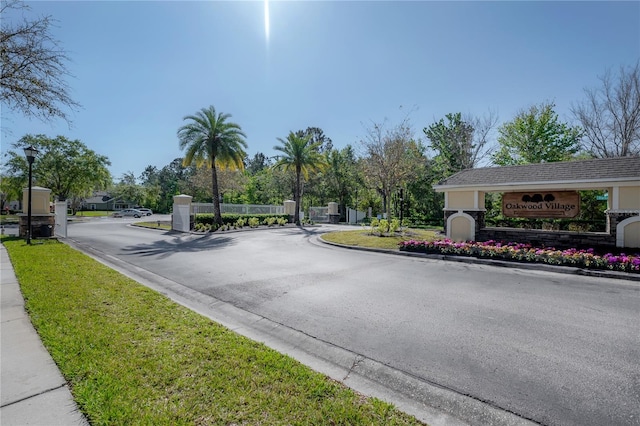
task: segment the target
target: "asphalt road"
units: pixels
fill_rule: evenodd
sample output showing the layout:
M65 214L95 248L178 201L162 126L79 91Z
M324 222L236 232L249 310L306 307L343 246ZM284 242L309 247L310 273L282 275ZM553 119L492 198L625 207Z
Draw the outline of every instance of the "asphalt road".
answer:
M317 242L317 235L336 227L290 228L207 235L188 235L146 230L124 225L131 219L97 219L69 226L69 240L105 257L180 284L204 296L220 300L314 340L357 355L353 367L366 360L418 383L422 383L534 422L547 425L640 425L640 283L636 282L409 257L336 248ZM455 412L465 410L466 403L437 406L471 423L485 424L497 421L479 414ZM409 397L429 402L419 388L406 391Z

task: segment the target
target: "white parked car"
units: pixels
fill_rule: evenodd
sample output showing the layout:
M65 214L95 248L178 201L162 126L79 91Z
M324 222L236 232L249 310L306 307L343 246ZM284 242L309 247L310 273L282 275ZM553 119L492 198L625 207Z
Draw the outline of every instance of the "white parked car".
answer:
M147 216L149 216L153 214L153 211L151 209L145 208L138 208L135 210L137 210L143 213Z
M146 215L147 214L140 211L141 210L133 209L124 209L119 211L118 211L113 214L114 217L125 217L132 216L135 218L139 218Z

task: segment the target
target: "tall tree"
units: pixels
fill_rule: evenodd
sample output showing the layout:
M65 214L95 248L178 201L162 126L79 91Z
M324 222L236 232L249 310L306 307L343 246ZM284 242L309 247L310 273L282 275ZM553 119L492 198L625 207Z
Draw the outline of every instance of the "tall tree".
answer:
M133 172L128 172L123 174L119 182L111 189L111 195L116 197L124 201L135 203L137 205L141 205L145 198L144 186L138 184Z
M640 156L640 60L634 66L627 68L621 67L616 77L609 70L600 78L602 86L596 89L585 89L586 101L573 106L571 111L584 129L585 149L596 157L609 157Z
M247 177L242 171L238 170L220 169L217 174L220 199L224 200L226 194L234 195L238 195L244 192L245 184L246 186ZM195 173L190 179L191 183L196 189L196 193L206 194L207 198L211 198L211 175L206 169L200 168ZM194 196L194 200L198 197Z
M45 121L58 117L69 122L67 114L61 107L66 107L73 111L80 105L69 96L69 88L65 80L70 74L65 64L68 60L65 52L60 46L59 42L51 35L50 28L53 21L50 16L29 20L23 17L22 11L29 9L21 0L1 0L0 15L2 15L2 25L0 31L0 58L2 65L0 69L0 101L10 109L21 113L28 117L34 116Z
M8 204L12 200L22 200L22 192L24 187L23 182L23 176L10 176L3 174L0 177L0 208L4 211Z
M318 146L318 151L323 152L328 152L332 150L333 146L331 138L325 135L323 129L316 127L309 127L305 130L300 130L296 132L296 136L303 137L307 136L310 137L310 143Z
M250 175L254 175L257 173L270 166L270 161L268 157L267 158L263 152L257 152L252 159L245 159L245 169Z
M195 172L195 167L185 167L183 164L183 158L175 158L172 162L158 170L152 166L147 167L141 176L142 184L145 186L158 187L157 204L157 211L169 213L173 202L173 196L183 193L194 193L191 189L189 182L191 177Z
M475 167L489 152L488 146L489 134L497 122L497 117L491 113L483 118L475 117L463 117L461 113L450 113L445 116L446 120L442 119L428 127L422 130L430 141L430 147L435 153L432 166L437 173L439 179L445 178L459 171Z
M354 194L358 187L363 186L364 178L360 172L354 149L350 144L341 150L334 149L326 154L329 167L323 177L327 185L329 196L334 198L340 206L345 206L350 199L352 203L356 202Z
M152 209L157 212L160 212L161 186L160 186L158 169L154 166L147 166L138 179L140 181L144 191L144 198L141 204Z
M401 124L391 128L387 128L386 123L374 124L372 128L367 129L367 134L361 142L365 152L364 159L364 170L365 176L371 186L376 189L382 197L383 207L389 218L391 214L391 207L390 202L393 192L403 187L421 171L424 163L424 147L413 139L413 130L406 118Z
M7 151L8 160L5 165L8 175L18 178L18 182L26 188L28 171L28 164L22 151L25 147L33 146L40 152L33 165L33 173L36 184L51 189L52 195L62 201L75 197L82 198L90 195L94 190L106 188L111 182L111 176L107 167L111 164L106 156L100 155L89 149L80 140L70 140L63 136L58 136L52 139L42 135L26 135L13 145L14 150Z
M183 119L192 121L182 126L178 131L179 145L181 149L186 149L183 165L189 165L193 162L199 167L205 164L211 169L212 187L212 199L214 207L214 222L222 226L222 220L220 208L218 179L217 177L218 167L244 170L243 160L246 155L244 149L246 149L245 135L238 124L228 121L231 115L222 113L216 113L214 106L207 107L193 115L187 116Z
M504 124L498 129L499 135L498 140L499 148L492 156L494 163L502 166L533 163L563 161L568 160L579 151L582 131L579 127L572 127L560 122L554 110L555 105L551 103L544 103L539 106L535 105L518 113L513 121Z
M318 149L321 142L311 143L311 136L300 136L295 133L290 132L286 140L278 138L280 145L276 145L273 149L282 153L278 158L273 167L282 169L286 171L293 171L295 174L295 182L294 197L295 205L294 222L300 226L300 220L299 213L301 202L301 188L302 178L308 179L310 172L320 171L324 170L327 166L325 158L319 153Z

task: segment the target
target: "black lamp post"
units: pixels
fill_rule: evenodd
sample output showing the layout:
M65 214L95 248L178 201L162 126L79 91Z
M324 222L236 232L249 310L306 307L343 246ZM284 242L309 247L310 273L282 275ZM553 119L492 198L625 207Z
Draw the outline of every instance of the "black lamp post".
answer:
M32 146L25 148L24 151L29 164L28 189L28 204L27 227L27 244L31 244L32 231L31 227L32 209L32 165L35 158L39 151Z

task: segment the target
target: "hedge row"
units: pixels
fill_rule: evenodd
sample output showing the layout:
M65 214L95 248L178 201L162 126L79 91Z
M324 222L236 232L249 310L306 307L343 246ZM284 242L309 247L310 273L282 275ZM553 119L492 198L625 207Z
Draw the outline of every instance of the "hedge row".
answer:
M248 221L249 218L255 218L259 219L260 223L263 223L265 219L269 218L284 219L289 220L289 215L285 214L245 214L223 213L222 215L223 225L235 225L239 219L244 219ZM212 225L214 222L214 215L211 213L203 213L195 215L195 224L200 223L206 225Z

